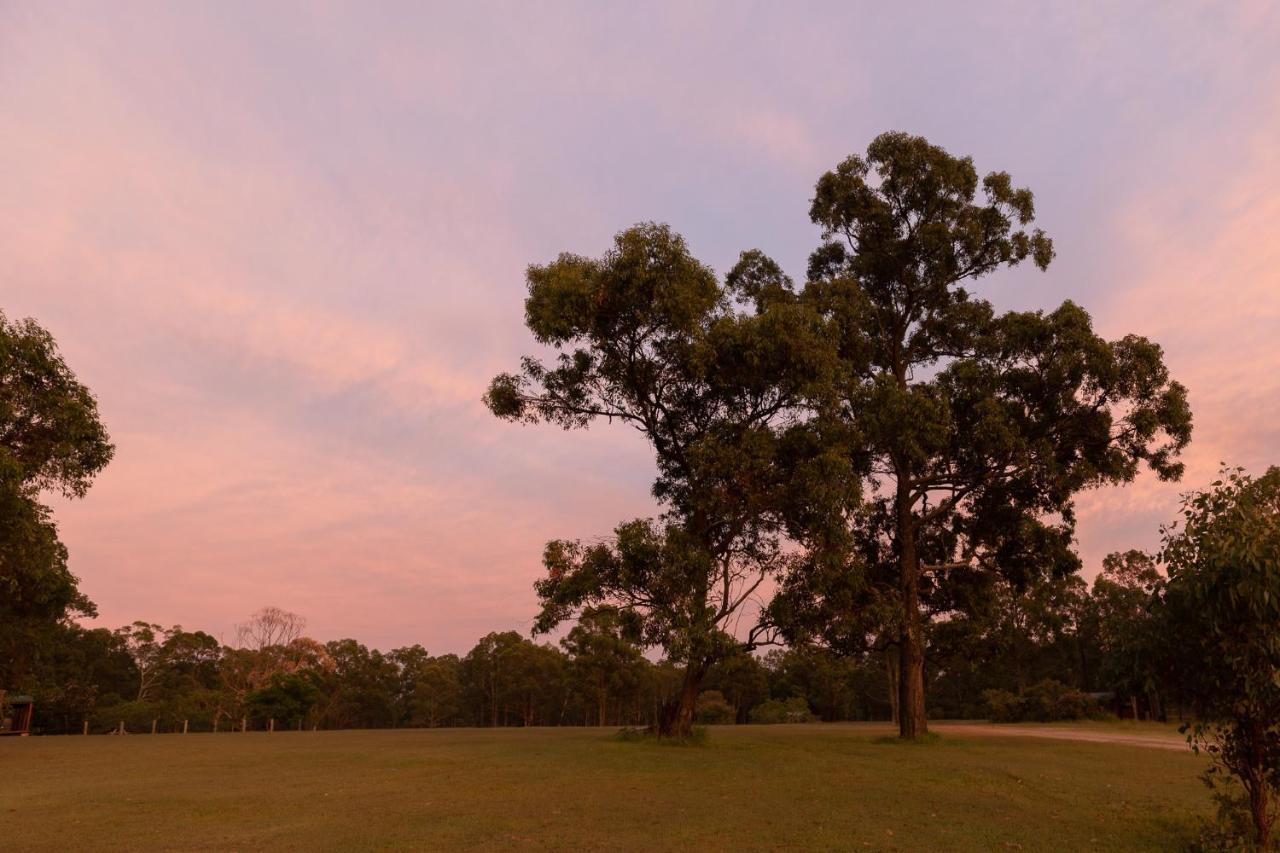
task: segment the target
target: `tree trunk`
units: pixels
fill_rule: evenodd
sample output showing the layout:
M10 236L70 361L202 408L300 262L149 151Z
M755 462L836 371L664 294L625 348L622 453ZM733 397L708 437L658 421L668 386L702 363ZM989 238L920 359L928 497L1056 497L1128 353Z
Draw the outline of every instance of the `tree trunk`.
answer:
M900 588L903 608L900 644L899 724L900 738L910 740L916 740L927 734L927 720L925 711L923 666L924 662L923 628L919 605L920 571L915 539L915 520L912 512L909 486L903 477L899 477L896 500L897 510L897 534L900 568Z
M1161 705L1158 693L1154 690L1148 690L1148 702L1149 716L1151 720L1156 721L1165 722L1165 717Z
M1259 783L1249 790L1251 814L1257 836L1258 850L1270 850L1270 824L1268 794L1265 783Z
M897 727L900 722L899 707L900 673L900 662L898 649L885 649L885 661L886 671L889 687L889 699L892 724Z
M1249 796L1251 817L1255 828L1258 850L1270 850L1271 818L1269 813L1270 785L1264 769L1265 737L1263 724L1251 720L1246 725L1248 741L1248 766L1242 780Z
M600 690L597 695L598 701L598 725L602 727L607 725L607 718L606 714L607 706L607 694L604 690Z
M707 662L691 663L687 666L681 689L676 699L665 704L660 717L658 733L659 737L686 738L691 735L697 699L702 681L708 667Z

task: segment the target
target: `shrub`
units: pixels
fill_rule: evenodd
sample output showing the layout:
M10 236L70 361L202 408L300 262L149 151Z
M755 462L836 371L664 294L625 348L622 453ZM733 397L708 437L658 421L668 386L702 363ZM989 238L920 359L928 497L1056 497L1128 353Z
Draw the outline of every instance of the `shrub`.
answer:
M800 697L793 697L786 700L771 699L753 708L750 714L751 723L764 724L800 723L813 721L815 717L811 712L806 700Z
M152 722L164 718L163 710L159 704L143 700L132 700L117 703L97 710L92 719L92 726L95 731L102 732L115 730L122 721L128 733L150 733Z
M1046 722L1062 720L1075 720L1101 716L1102 710L1089 695L1050 678L1023 690L1018 696L1006 690L988 690L982 693L988 709L988 718L995 722L1012 722L1027 721Z
M982 695L987 707L987 717L994 722L1013 722L1020 718L1021 713L1020 700L1017 695L1009 691L998 689L984 690Z
M699 695L695 708L695 717L698 722L704 724L730 724L736 721L736 711L724 698L721 692L716 690L708 690Z

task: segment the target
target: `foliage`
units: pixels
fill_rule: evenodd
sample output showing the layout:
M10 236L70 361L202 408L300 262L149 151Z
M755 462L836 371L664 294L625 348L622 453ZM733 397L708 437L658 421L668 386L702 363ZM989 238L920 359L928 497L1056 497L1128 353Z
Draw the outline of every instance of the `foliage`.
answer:
M801 697L792 697L785 700L773 699L766 701L752 710L750 717L750 722L758 724L804 723L815 721L816 717L811 712L808 703Z
M249 715L261 725L272 719L279 725L290 727L301 724L321 698L321 693L312 679L295 673L285 674L274 675L267 686L248 695L246 703Z
M697 700L695 708L695 718L698 723L723 725L735 723L736 717L736 710L728 703L720 692L715 689L701 692Z
M1103 717L1103 711L1089 695L1051 679L1046 679L1027 688L1018 694L996 689L985 691L983 695L988 707L989 718L994 722L1022 722L1026 721L1045 722Z
M1256 479L1237 469L1227 471L1207 489L1184 496L1181 522L1166 528L1159 557L1169 576L1156 593L1150 650L1156 669L1178 698L1193 708L1195 721L1187 727L1188 740L1196 751L1208 755L1213 763L1205 779L1212 786L1223 776L1235 777L1246 792L1258 846L1267 848L1275 815L1272 809L1280 777L1280 633L1275 630L1280 621L1280 468L1273 467Z
M67 498L84 497L94 477L110 460L114 451L98 413L96 401L63 360L51 335L33 320L11 321L0 311L0 688L17 684L30 674L34 649L43 630L52 623L82 615L95 616L94 605L78 590L78 582L67 565L67 550L60 541L49 508L40 501L43 491L57 491Z
M636 643L638 636L637 626L626 618L627 614L610 607L584 609L577 624L560 643L570 659L571 674L588 704L595 707L598 725L607 725L609 705L617 706L636 695L640 687L643 658Z

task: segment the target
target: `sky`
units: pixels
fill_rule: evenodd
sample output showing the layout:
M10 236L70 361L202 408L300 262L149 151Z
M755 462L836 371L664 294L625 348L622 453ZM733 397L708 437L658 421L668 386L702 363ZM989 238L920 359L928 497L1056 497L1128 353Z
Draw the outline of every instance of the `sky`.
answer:
M421 642L432 653L463 652L489 630L529 630L545 540L606 535L619 521L653 514L651 453L621 425L578 432L497 422L479 401L489 379L536 349L523 325L524 269L565 251L598 256L617 231L642 220L670 223L701 259L723 274L743 249L761 248L798 277L819 235L806 216L816 177L887 129L917 133L1035 190L1039 225L1054 238L1058 256L1046 274L1028 267L985 280L975 289L1002 309L1052 308L1068 298L1086 307L1105 336L1138 333L1162 343L1173 375L1189 387L1196 425L1183 484L1159 484L1152 475L1080 497L1079 548L1090 576L1109 550L1154 546L1185 489L1208 483L1222 462L1256 471L1280 460L1280 10L1271 3L1028 4L798 3L27 3L0 0L0 311L41 321L98 400L118 453L83 501L52 501L73 569L109 627L141 619L231 636L234 625L265 604L301 613L318 640L350 636L381 649Z

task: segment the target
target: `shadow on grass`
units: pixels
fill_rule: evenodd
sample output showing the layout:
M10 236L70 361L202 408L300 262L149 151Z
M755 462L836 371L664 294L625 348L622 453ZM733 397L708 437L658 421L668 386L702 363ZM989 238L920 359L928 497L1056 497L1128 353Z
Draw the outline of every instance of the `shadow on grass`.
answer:
M922 737L912 740L907 740L895 735L887 735L874 738L871 743L881 745L890 745L912 747L931 746L943 743L943 739L937 732L926 732Z
M649 728L629 727L618 731L614 737L617 741L627 743L639 743L670 747L702 747L707 745L709 738L709 733L705 727L694 727L690 735L684 738L658 737L655 731Z

